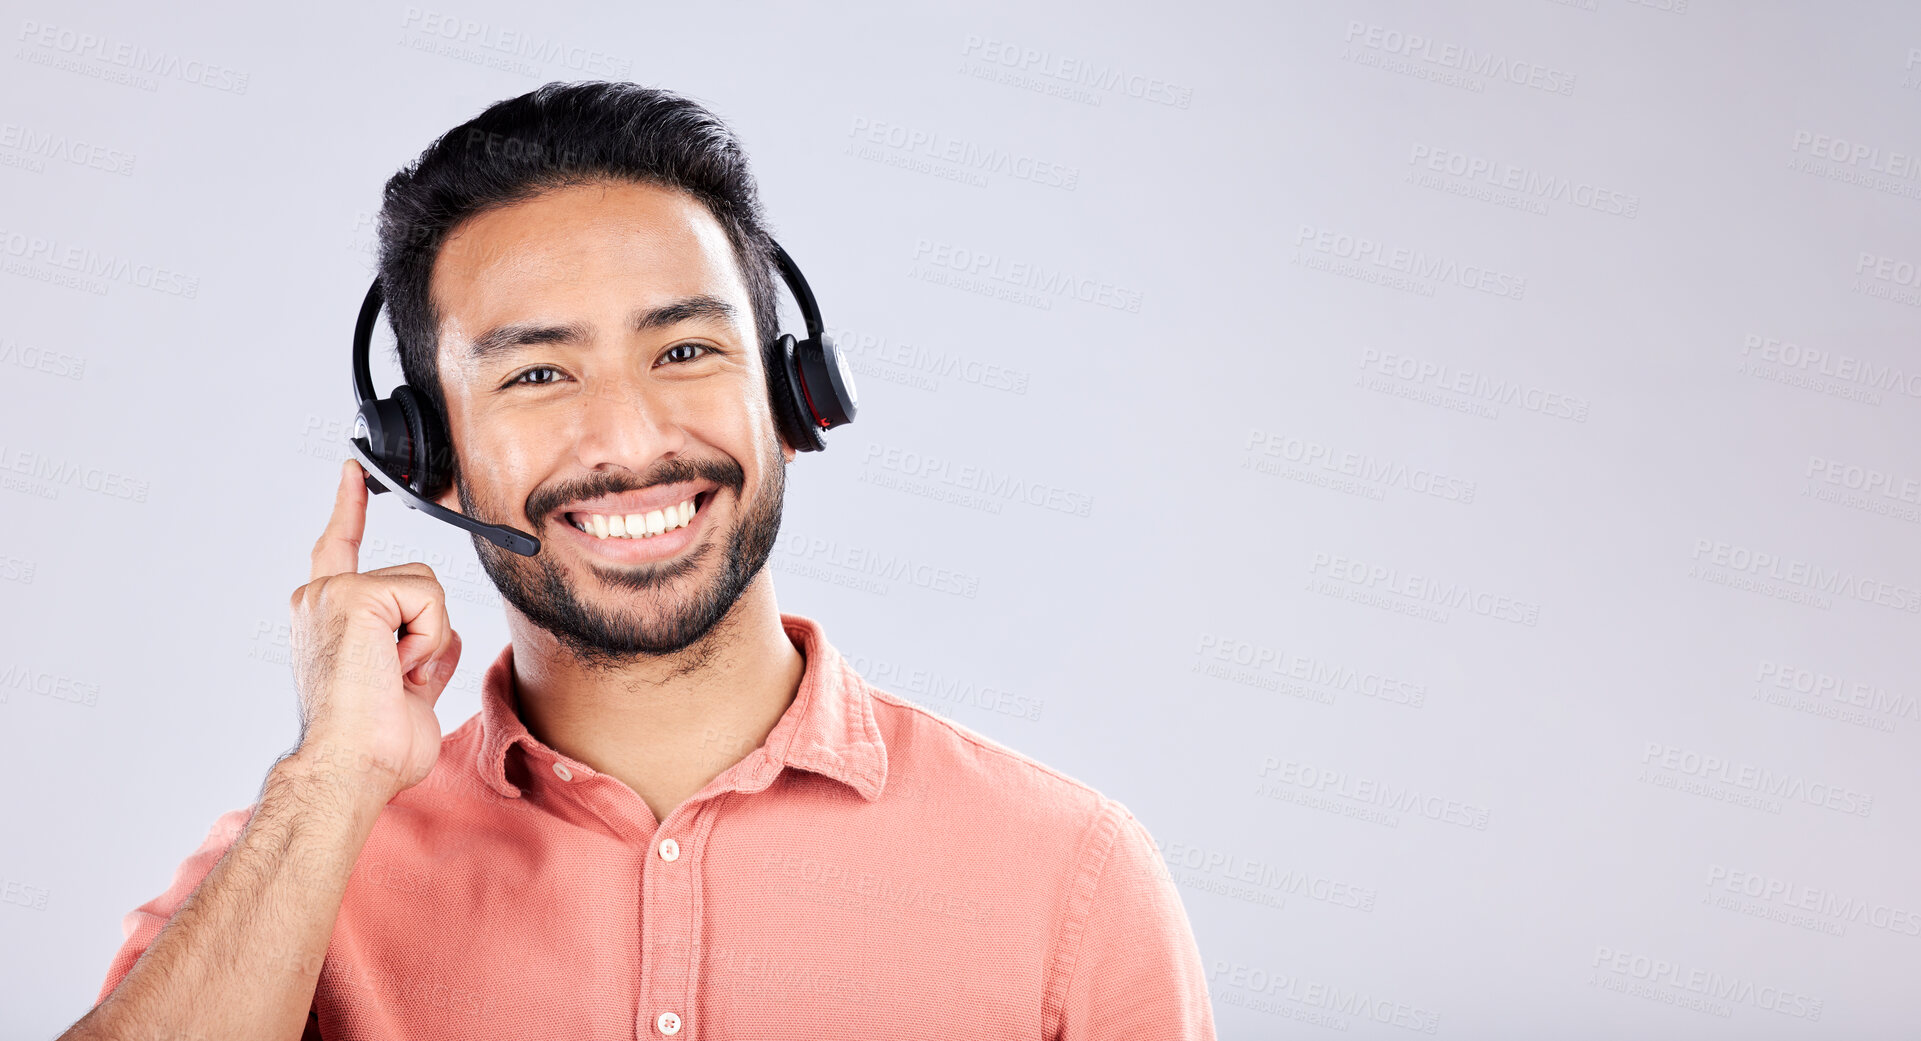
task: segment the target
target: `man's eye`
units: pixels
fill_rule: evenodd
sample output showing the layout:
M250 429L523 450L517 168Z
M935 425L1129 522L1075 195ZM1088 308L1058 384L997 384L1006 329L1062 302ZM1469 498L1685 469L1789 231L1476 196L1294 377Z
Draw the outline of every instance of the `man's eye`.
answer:
M552 382L551 380L531 380L527 378L538 373L558 373L558 369L548 366L540 366L528 370L508 382L507 386L511 386L523 384L530 385L542 385Z
M665 356L670 361L688 362L696 360L704 354L716 354L721 352L707 345L693 342L687 342L671 347ZM550 384L556 380L530 378L542 373L546 373L558 375L560 371L550 366L538 366L529 369L507 382L506 386L527 385L534 386ZM677 352L683 352L684 348L700 353L684 354L677 358L673 356Z
M707 345L693 342L689 342L675 345L667 353L667 357L671 360L674 353L685 348L690 348L707 353L718 353L715 349ZM687 361L697 360L701 355L697 354L690 356L684 356L678 360Z

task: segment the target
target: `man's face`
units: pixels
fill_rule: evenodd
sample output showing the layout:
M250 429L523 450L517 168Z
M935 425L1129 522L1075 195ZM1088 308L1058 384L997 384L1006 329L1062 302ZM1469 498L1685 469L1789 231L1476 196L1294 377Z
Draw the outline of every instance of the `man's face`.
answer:
M779 531L786 465L795 453L776 436L749 297L724 230L699 201L671 189L623 181L561 189L467 219L441 246L430 289L440 311L438 365L461 476L439 502L482 521L520 527L542 539L539 554L525 558L474 536L481 563L507 602L590 664L604 667L686 649L718 623L765 564ZM657 507L669 528L648 538L598 537L599 520L649 514ZM698 509L683 529L673 507L690 498Z

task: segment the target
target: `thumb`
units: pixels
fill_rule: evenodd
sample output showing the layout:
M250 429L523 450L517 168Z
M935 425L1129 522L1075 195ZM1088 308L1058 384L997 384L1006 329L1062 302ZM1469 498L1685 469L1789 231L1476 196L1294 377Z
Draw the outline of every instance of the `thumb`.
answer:
M450 631L448 645L441 655L430 663L422 693L428 698L430 704L437 703L439 697L456 671L461 656L462 642L457 631Z

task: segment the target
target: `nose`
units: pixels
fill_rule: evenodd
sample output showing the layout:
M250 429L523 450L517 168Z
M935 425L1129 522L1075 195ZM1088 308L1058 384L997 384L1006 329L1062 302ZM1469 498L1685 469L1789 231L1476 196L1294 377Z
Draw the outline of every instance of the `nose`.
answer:
M669 396L652 392L642 380L624 378L593 380L577 399L573 427L575 452L582 466L594 470L618 466L638 472L646 470L659 458L680 452L686 435L669 407Z

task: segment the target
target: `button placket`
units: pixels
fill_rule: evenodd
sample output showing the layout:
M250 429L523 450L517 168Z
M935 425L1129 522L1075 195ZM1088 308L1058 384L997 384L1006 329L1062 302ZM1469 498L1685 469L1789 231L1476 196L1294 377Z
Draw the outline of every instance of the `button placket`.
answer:
M677 837L658 837L672 831L689 838L688 854L695 851L699 835L704 832L705 799L691 805L685 805L660 823L653 845L653 855L645 858L642 874L642 957L641 1016L653 1012L653 1029L660 1035L676 1035L686 1030L695 988L694 952L698 949L700 928L696 905L697 859L685 857Z

